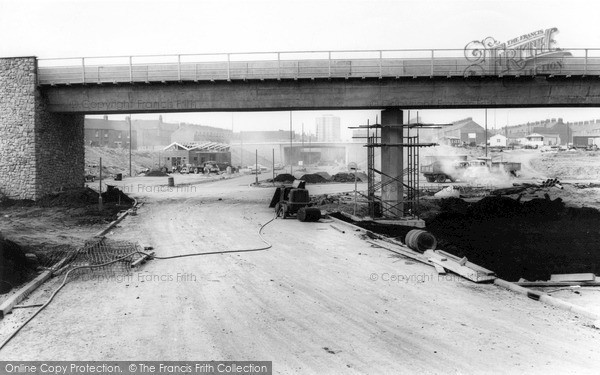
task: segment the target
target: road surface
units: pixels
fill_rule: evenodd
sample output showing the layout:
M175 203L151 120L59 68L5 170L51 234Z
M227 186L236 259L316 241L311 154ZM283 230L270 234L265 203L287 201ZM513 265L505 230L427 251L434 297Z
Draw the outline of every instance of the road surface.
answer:
M152 261L128 275L108 280L72 280L49 306L14 338L0 353L2 360L272 360L275 374L400 373L595 373L600 362L599 333L588 321L491 285L478 285L452 275L440 279L431 268L370 245L349 229L344 234L332 228L330 223L308 223L278 219L265 226L263 235L274 247L264 251L192 257ZM137 215L126 218L108 237L119 240L136 241L152 246L160 257L188 253L264 247L257 230L274 216L267 206L274 189L248 187L254 176L249 176L173 189L149 189L131 193L144 202ZM0 322L0 339L31 312L21 308ZM42 302L61 280L51 281L25 302ZM349 185L329 185L323 188L309 185L311 195L336 189L347 190Z

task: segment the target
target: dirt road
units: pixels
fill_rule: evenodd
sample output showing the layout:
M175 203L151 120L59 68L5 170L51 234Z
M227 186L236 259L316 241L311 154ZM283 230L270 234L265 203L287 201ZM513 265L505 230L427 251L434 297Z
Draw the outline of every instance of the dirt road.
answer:
M591 327L587 321L491 285L477 285L454 276L439 278L431 267L411 262L381 248L374 248L350 231L339 233L327 223L308 223L277 219L264 228L264 238L274 244L270 250L152 261L127 276L98 280L76 280L69 283L52 304L0 352L3 360L271 360L275 374L305 373L593 373L600 362L599 342L600 331ZM254 177L247 177L189 186L185 189L145 191L133 194L145 202L137 216L130 216L108 236L115 239L139 241L153 247L160 257L185 253L262 247L258 229L274 217L267 205L273 189L247 187ZM30 313L21 308L0 322L0 339ZM31 297L26 303L41 302L57 282L52 282ZM321 192L319 187L308 186L312 195Z

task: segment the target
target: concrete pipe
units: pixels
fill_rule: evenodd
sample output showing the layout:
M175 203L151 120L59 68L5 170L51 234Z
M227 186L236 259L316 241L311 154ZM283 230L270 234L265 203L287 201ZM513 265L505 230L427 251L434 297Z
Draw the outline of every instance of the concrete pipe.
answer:
M410 248L414 250L422 253L427 250L435 250L437 245L437 241L435 237L430 233L426 231L418 229L413 229L406 234L405 240L405 244Z

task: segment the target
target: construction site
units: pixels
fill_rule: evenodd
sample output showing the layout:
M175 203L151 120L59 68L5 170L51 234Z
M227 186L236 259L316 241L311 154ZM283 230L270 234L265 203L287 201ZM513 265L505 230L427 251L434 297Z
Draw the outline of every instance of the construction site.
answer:
M368 125L367 167L313 167L297 173L275 173L167 174L157 170L115 180L109 164L102 179L87 182L84 189L62 191L35 202L4 199L0 207L2 293L0 297L0 356L7 360L92 359L96 360L224 358L229 359L268 359L277 373L401 372L569 372L590 373L600 358L596 347L600 334L600 162L600 152L578 150L545 152L523 149L493 151L479 148L455 149L419 141L417 128L434 125L409 124L395 146L380 139L381 124ZM383 147L402 147L404 169L394 177L381 170L377 149ZM403 199L392 203L383 199L383 190L400 180ZM135 166L144 169L144 154Z
M600 41L597 18L600 6L593 2L469 0L387 1L165 1L0 0L0 255L0 374L98 375L253 374L598 374L600 359Z

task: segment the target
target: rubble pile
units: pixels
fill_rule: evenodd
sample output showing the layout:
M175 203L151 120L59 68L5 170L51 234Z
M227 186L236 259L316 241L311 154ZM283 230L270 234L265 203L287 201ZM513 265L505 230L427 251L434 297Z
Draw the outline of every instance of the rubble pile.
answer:
M337 182L353 182L355 181L355 177L354 173L349 173L341 172L336 174L332 177L332 181ZM356 179L357 182L362 182L362 181L357 174Z

